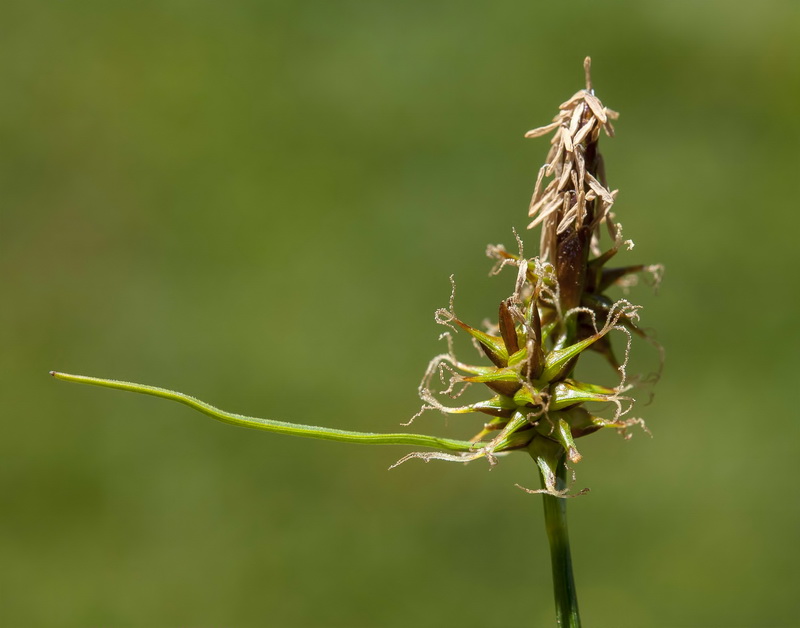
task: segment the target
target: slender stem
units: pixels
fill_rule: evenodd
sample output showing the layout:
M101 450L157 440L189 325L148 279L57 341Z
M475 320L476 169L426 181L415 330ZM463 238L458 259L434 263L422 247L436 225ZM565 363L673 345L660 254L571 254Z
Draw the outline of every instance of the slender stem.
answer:
M544 493L543 498L546 529L550 546L556 613L558 626L573 628L580 628L581 623L579 615L576 589L574 582L566 514L567 498L557 497ZM566 486L566 478L567 470L562 453L556 467L556 490L564 490ZM540 473L543 488L547 488L545 484L545 477Z
M460 452L473 452L478 446L471 442L418 434L398 433L368 433L291 423L263 418L245 416L225 411L183 393L157 387L122 381L63 373L51 371L51 375L60 380L93 385L154 396L182 403L221 422L243 427L296 436L344 442L370 444L413 445Z

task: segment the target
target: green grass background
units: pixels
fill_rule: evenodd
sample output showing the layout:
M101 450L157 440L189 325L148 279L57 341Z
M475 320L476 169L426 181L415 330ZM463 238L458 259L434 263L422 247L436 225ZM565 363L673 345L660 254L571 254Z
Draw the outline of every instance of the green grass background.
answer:
M628 443L607 432L583 441L577 483L593 492L569 503L580 604L587 627L800 626L800 491L797 484L798 226L797 197L800 94L800 4L790 1L563 2L151 1L132 2L12 0L0 6L0 370L0 617L6 626L512 627L552 625L553 606L540 500L513 487L538 483L525 456L504 457L497 467L410 463L390 472L386 468L408 450L302 441L223 426L172 403L53 381L50 368L179 388L231 411L354 429L393 430L417 410L416 387L429 358L442 349L431 312L447 303L451 272L458 280L457 309L463 319L479 323L511 289L512 275L489 279L486 243L513 243L512 227L524 230L528 199L548 142L522 139L524 131L549 121L557 105L582 86L582 58L593 55L596 93L621 115L614 141L602 140L611 185L621 190L615 211L637 247L622 260L667 264L660 294L642 286L633 295L667 351L666 369L651 404L639 406L655 437L637 433ZM481 419L428 414L417 420L417 431L467 436ZM634 348L646 363L653 351L643 342ZM524 234L532 255L538 238Z

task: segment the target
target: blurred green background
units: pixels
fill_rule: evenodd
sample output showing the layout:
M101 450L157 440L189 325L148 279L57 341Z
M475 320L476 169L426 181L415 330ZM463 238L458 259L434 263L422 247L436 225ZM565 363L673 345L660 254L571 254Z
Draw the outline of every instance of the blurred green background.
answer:
M0 5L0 261L3 418L0 437L0 617L6 626L511 627L553 625L553 603L540 500L513 487L537 485L532 463L522 455L505 457L491 473L485 464L412 463L386 471L407 450L297 440L223 426L169 402L53 381L49 369L128 379L183 390L231 411L355 429L393 431L419 408L415 390L429 358L443 349L431 313L448 302L450 273L458 280L457 307L461 318L479 323L511 289L512 274L489 279L486 243L513 243L512 227L524 230L529 196L548 141L521 139L524 131L549 121L559 104L583 85L582 58L593 55L596 93L621 114L615 140L602 140L611 185L621 190L615 211L637 247L622 260L667 264L659 295L643 285L632 294L667 351L666 370L651 404L637 407L654 434L625 441L608 432L583 441L577 483L593 492L569 503L581 611L587 626L800 626L800 510L796 456L799 432L794 403L798 334L796 182L800 128L800 4L792 1L420 2L229 1L53 2L11 0ZM469 436L481 419L425 414L414 431ZM642 342L634 350L650 369L654 351ZM524 234L532 255L539 237Z

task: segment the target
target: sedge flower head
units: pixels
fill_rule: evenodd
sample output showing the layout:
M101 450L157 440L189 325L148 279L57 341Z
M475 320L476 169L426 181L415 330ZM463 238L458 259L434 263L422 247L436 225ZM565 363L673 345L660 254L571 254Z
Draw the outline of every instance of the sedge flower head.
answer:
M604 428L614 428L627 435L627 428L643 421L629 416L633 405L626 369L632 335L647 337L638 326L639 307L624 299L613 299L606 294L613 285L627 286L636 274L646 272L659 279L661 266L640 265L609 269L607 264L625 244L632 249L632 241L623 241L621 228L612 211L618 192L609 188L599 144L601 133L613 138L617 113L604 106L592 89L589 58L585 61L586 86L562 104L551 123L527 132L524 137L535 138L553 133L546 163L539 169L529 210L530 228L541 227L540 256L525 258L521 239L517 235L517 254L500 245L488 247L487 254L497 261L493 275L510 266L517 271L512 293L498 305L496 321L479 330L458 318L454 310L454 290L448 308L437 310L436 321L450 329L443 334L448 343L448 351L432 359L418 389L424 404L420 413L431 408L447 414L479 413L488 417L482 429L473 437L474 451L461 453L415 452L403 458L398 463L413 458L449 460L463 462L485 457L492 465L500 453L527 449L537 461L545 479L545 492L561 496L566 492L555 487L555 465L579 462L582 457L574 441ZM582 382L574 374L580 357L589 350L599 352L618 373L614 385ZM465 331L484 355L484 364L473 364L460 360L453 349L452 332ZM443 397L453 402L471 385L486 386L488 398L461 406L443 402ZM620 360L609 338L614 331L622 334L624 351ZM610 245L603 249L603 230L609 234ZM596 408L612 408L604 417Z

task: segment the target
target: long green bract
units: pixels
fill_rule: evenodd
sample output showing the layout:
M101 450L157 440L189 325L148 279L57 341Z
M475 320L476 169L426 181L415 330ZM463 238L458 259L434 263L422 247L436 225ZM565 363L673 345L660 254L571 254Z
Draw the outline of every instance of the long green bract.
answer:
M88 384L154 396L182 403L221 422L242 427L295 436L352 443L371 444L412 445L454 451L473 451L476 445L468 441L456 440L416 434L393 433L368 433L305 425L241 415L224 411L193 397L179 392L157 387L116 380L69 374L51 371L52 376L65 381Z

